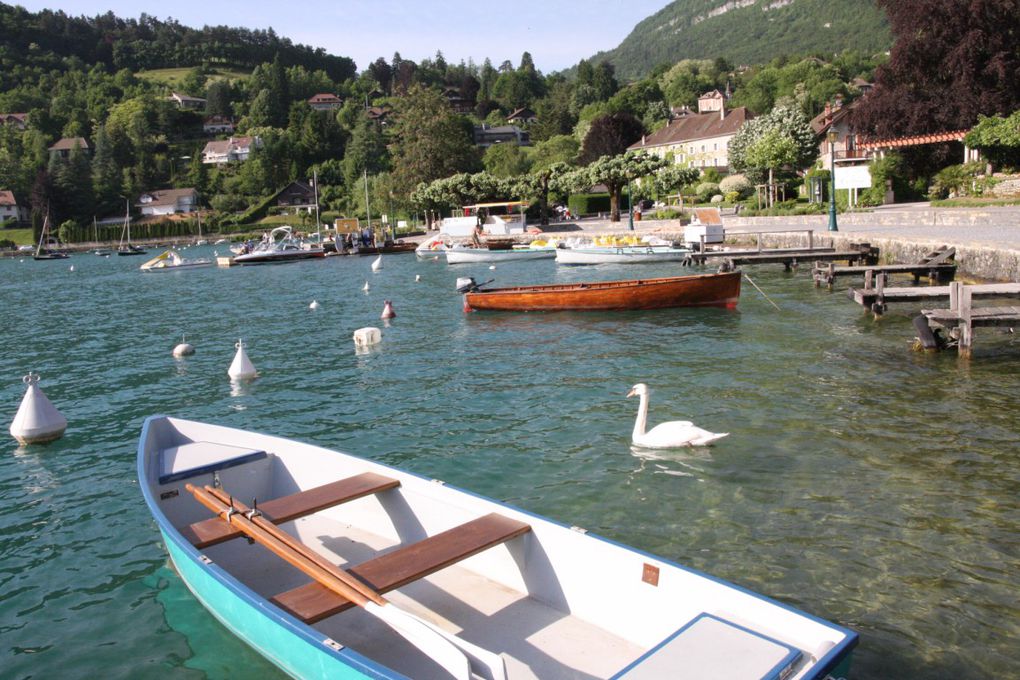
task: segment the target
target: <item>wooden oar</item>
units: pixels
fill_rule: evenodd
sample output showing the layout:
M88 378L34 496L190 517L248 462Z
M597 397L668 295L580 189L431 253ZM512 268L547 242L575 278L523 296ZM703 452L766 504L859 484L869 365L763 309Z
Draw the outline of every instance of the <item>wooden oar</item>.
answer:
M455 678L467 680L471 677L472 661L476 673L491 680L505 680L505 666L501 657L465 641L419 618L392 605L378 593L345 571L340 569L284 532L269 520L254 514L250 518L244 514L248 509L220 490L209 487L202 489L186 483L186 488L197 500L226 521L233 523L245 534L325 587L349 600L384 622L434 660Z

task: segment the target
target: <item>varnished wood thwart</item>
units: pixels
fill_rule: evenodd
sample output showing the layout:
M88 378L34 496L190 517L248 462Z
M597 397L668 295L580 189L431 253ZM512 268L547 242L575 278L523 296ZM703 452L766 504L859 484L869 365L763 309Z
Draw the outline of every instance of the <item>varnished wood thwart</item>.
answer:
M385 593L431 574L464 559L530 531L528 524L497 514L489 514L423 540L397 549L346 570L379 593ZM354 603L318 583L314 582L274 596L271 601L306 623L314 623L351 607Z
M327 508L399 486L399 481L371 472L368 472L286 496L259 503L259 510L277 524L300 518ZM181 528L181 535L196 547L202 549L241 536L241 531L218 518L212 518Z

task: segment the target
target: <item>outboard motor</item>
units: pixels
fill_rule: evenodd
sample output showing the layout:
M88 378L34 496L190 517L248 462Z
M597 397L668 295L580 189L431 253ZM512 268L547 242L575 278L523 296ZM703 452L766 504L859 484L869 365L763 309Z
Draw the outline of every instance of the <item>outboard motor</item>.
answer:
M461 294L469 292L475 292L478 288L477 283L473 277L458 277L456 280L456 291Z

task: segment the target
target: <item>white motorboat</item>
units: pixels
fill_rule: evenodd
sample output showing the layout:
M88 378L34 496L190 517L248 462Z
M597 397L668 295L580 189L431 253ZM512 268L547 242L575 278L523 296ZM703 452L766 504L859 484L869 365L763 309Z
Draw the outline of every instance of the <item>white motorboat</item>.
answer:
M576 265L588 265L609 263L620 264L652 263L659 262L689 262L692 251L686 248L679 248L668 245L642 245L600 246L591 245L566 248L559 249L556 253L556 261L563 264Z
M248 265L278 263L300 260L325 257L325 250L320 246L306 243L294 236L292 228L288 226L280 226L263 236L263 240L253 247L250 252L234 256L234 263L238 265Z
M446 242L447 236L441 233L437 233L420 243L415 250L416 258L425 260L436 258L443 254L447 247Z
M757 678L802 680L847 676L857 633L729 583L601 537L434 480L365 459L273 436L164 416L146 419L138 446L137 469L142 493L179 575L196 597L225 627L289 675L298 678L532 679L589 678L653 679Z
M551 259L557 256L557 246L552 243L543 241L527 245L518 245L508 249L493 249L485 246L475 247L464 244L459 244L445 250L446 257L448 264L483 263L493 263L540 259Z
M170 249L146 262L140 266L140 270L148 273L174 271L198 268L211 266L214 264L212 260L207 258L184 259L176 250Z

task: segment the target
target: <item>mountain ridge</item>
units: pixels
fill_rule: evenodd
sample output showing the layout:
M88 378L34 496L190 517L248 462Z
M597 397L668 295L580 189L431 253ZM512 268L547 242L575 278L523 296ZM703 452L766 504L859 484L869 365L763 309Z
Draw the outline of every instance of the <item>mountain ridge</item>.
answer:
M628 36L615 48L594 54L589 61L595 63L610 61L622 79L635 79L644 77L660 64L673 64L684 59L712 59L721 57L734 64L761 64L784 55L831 54L851 49L867 55L886 51L893 44L885 14L870 0L675 0L670 4L639 22Z

